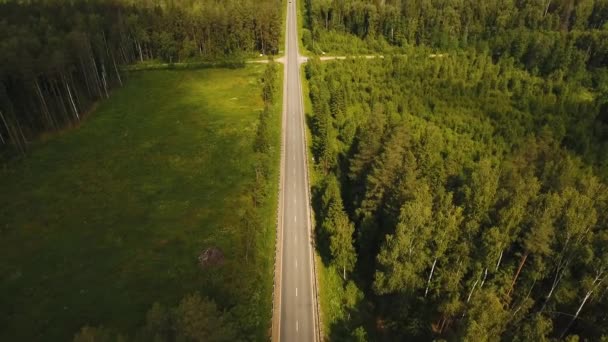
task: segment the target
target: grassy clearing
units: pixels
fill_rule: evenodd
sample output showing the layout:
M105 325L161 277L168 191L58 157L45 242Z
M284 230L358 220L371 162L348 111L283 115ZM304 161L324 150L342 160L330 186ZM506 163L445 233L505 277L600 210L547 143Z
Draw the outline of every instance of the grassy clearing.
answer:
M235 69L244 67L247 60L255 60L262 59L257 55L252 55L248 56L237 56L229 58L212 60L193 59L185 62L167 63L160 60L148 60L128 65L122 66L121 69L132 72L135 71L163 70L169 69L172 70L188 70L208 68L228 68Z
M173 306L187 293L198 292L215 300L222 309L231 309L243 330L259 338L266 336L270 320L277 185L273 182L261 213L263 228L257 234L255 257L245 263L243 234L239 217L248 199L247 190L254 177L252 144L258 116L262 108L259 80L265 65L249 65L242 69L209 69L193 71L151 71L132 74L126 87L115 92L110 100L102 103L86 124L76 130L59 135L33 148L29 156L2 171L0 179L0 247L4 256L0 261L0 341L68 340L83 324L101 325L129 333L143 323L146 312L154 301ZM220 247L227 258L222 266L202 271L197 264L198 252L210 246ZM277 99L270 131L273 141L271 172L275 180L278 173L281 99Z

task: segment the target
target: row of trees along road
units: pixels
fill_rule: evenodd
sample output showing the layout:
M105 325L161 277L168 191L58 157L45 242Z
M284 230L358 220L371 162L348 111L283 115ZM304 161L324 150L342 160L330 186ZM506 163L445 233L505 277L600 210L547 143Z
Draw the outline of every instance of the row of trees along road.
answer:
M77 124L95 101L109 97L112 88L123 84L127 75L121 72L121 65L144 61L181 62L193 59L216 60L230 56L239 58L256 53L273 54L278 52L281 23L281 0L182 1L156 0L139 1L115 0L71 1L40 0L36 1L8 1L0 3L0 106L0 153L24 153L28 143L42 133Z

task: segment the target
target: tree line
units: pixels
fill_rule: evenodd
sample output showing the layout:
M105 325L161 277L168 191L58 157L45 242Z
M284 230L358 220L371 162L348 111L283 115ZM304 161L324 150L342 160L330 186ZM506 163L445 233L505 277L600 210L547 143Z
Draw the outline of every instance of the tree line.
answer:
M608 60L608 0L590 0L572 1L568 0L482 1L467 0L429 1L411 1L391 0L381 1L359 0L306 0L305 7L306 28L303 33L305 47L314 52L327 51L361 53L360 48L370 52L390 51L403 46L426 46L443 52L463 48L473 47L480 51L489 51L494 60L508 55L529 71L546 75L558 69L596 68L606 64ZM365 44L347 38L350 34L363 40Z
M387 339L392 340L445 338L481 341L501 339L523 341L581 337L595 341L608 336L605 308L608 304L608 176L605 159L608 150L605 81L587 82L594 77L583 70L583 79L570 78L559 72L543 77L529 73L511 58L502 58L496 63L490 53L480 53L473 48L433 57L429 48L409 48L405 54L373 60L355 59L325 63L313 59L305 68L310 87L312 143L316 171L321 178L313 190L319 252L326 264L343 278L340 318L334 320L329 330L331 339Z
M112 88L121 85L129 75L121 72L121 65L147 61L180 62L196 59L217 60L231 55L239 58L256 53L275 54L278 50L281 21L280 0L186 1L138 1L106 0L65 2L48 0L26 2L10 1L0 3L0 85L0 147L5 154L12 152L24 153L28 143L44 132L57 130L70 125L77 125L95 101L109 97Z

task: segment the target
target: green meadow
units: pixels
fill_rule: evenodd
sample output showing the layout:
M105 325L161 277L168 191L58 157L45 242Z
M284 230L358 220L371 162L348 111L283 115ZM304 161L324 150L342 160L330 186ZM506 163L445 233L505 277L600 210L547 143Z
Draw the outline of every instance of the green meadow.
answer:
M144 324L146 313L155 302L174 307L184 295L197 292L214 300L222 310L229 310L244 331L255 339L265 338L270 323L277 184L271 181L264 205L258 208L263 227L255 232L254 250L245 258L246 241L242 216L251 199L249 191L255 177L253 144L259 115L263 108L260 81L265 65L249 65L241 69L163 70L129 73L125 87L114 91L110 99L102 102L80 127L57 133L32 147L26 158L13 162L0 171L0 251L0 341L69 340L83 325L104 326L128 334ZM277 99L272 114L270 132L272 142L270 171L273 181L278 174L281 99ZM203 270L196 259L207 247L219 247L224 254L224 263Z

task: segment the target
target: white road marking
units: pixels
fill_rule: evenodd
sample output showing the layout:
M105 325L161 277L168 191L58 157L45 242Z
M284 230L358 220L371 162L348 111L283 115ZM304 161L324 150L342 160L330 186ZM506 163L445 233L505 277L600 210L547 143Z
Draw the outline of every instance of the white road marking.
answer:
M297 222L297 218L298 217L294 216L294 222Z
M297 270L298 265L297 258L295 260L295 266Z
M295 288L296 292L295 290L296 296L297 298L298 294L298 290L297 287Z
M298 333L299 329L299 325L297 320L296 322L296 330Z

